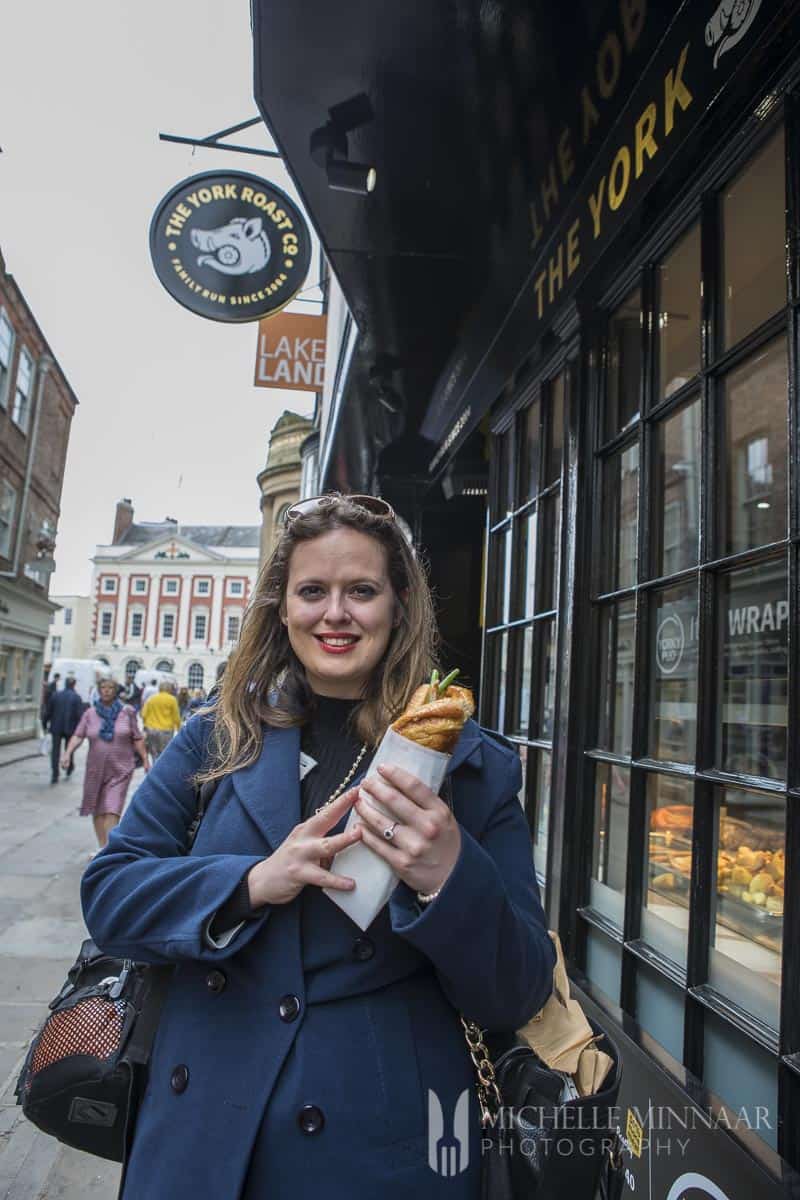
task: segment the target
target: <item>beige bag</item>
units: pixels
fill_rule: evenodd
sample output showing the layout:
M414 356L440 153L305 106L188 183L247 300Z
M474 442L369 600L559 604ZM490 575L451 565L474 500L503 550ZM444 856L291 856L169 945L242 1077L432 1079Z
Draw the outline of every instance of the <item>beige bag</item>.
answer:
M613 1065L611 1057L594 1046L597 1039L577 1000L571 998L562 947L557 933L549 930L549 935L554 943L557 956L553 977L553 991L541 1011L517 1032L549 1068L572 1075L580 1096L592 1095L598 1091Z

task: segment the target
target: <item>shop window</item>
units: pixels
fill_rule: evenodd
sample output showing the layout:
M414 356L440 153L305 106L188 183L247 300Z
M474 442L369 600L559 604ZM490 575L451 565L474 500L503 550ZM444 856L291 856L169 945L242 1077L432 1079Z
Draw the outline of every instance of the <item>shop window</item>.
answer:
M552 762L552 753L541 750L534 754L535 768L535 780L534 807L532 827L534 865L538 875L542 879L546 878L547 856L549 838Z
M9 662L9 650L5 647L0 647L0 702L7 700L8 696Z
M693 838L693 784L689 781L664 775L652 774L647 779L647 834L644 897L641 930L643 939L679 964L686 965Z
M558 597L558 582L560 566L561 532L561 497L560 493L546 497L542 502L542 521L543 527L541 556L542 560L541 571L541 587L536 597L535 612L547 612L556 609Z
M494 524L504 519L508 514L511 508L512 482L511 460L511 429L499 435L494 438L493 471L491 494L491 519Z
M512 735L524 736L528 733L531 696L531 680L533 649L533 625L510 630L511 661L516 664L516 677L513 689L511 710L506 730Z
M556 656L555 652L556 626L555 619L537 622L536 630L537 691L534 718L534 735L541 740L552 742L554 734L554 725L556 686Z
M618 1002L621 983L622 948L609 937L597 929L590 927L587 932L586 955L586 972L592 983L612 1001Z
M642 296L640 288L635 288L609 319L606 353L606 392L603 424L605 441L626 428L639 416L642 366Z
M512 544L513 528L509 524L502 531L490 535L489 605L488 622L490 627L505 623L509 620L510 604L510 585L513 559ZM528 570L527 562L523 569Z
M516 583L513 616L519 618L533 617L535 610L536 580L536 554L538 513L534 510L524 517L517 519L516 526L517 547L514 557L516 568ZM495 541L499 539L495 534Z
M782 129L728 186L722 196L723 273L722 290L724 348L730 347L786 305L785 193L784 135Z
M594 819L590 889L590 904L621 929L623 925L627 866L630 781L630 770L617 764L597 762L595 770Z
M773 1057L754 1042L744 1037L712 1013L707 1013L704 1022L704 1081L711 1090L735 1110L744 1109L744 1120L749 1118L754 1134L775 1149L777 1145L778 1121L778 1097L777 1074Z
M0 407L6 407L9 387L14 340L14 331L4 311L0 311Z
M481 717L481 723L500 732L504 730L506 697L508 670L508 632L491 634L487 639L487 662L488 666L485 708Z
M657 285L658 301L656 346L658 357L659 383L657 399L668 398L691 380L700 369L701 290L700 285L700 224L696 224L678 242L657 268Z
M26 652L25 675L25 700L29 701L33 700L35 692L35 682L40 662L36 653L32 651Z
M788 368L785 339L781 337L760 350L749 360L726 377L723 388L721 422L725 430L725 452L726 458L725 489L726 494L724 551L729 554L778 541L786 537L788 446Z
M636 620L635 600L630 598L623 601L605 606L601 612L600 665L600 704L597 746L622 755L630 755L632 738L635 634Z
M789 608L786 565L784 560L772 560L761 565L724 574L719 579L718 619L720 632L720 652L718 726L718 764L724 771L773 779L785 779L787 744L788 645Z
M650 718L649 751L651 757L674 762L691 763L695 757L697 710L697 649L698 607L696 582L692 582L657 591L651 600L649 672L651 691L649 708Z
M517 474L517 507L521 507L532 497L538 494L539 488L541 448L541 405L539 400L535 400L519 414L518 421L519 460Z
M636 1018L641 1027L655 1039L676 1061L681 1062L683 1054L685 1000L682 992L654 970L640 964L636 977L636 989L635 1002Z
M635 585L637 576L638 532L639 448L636 443L609 457L603 465L603 537L598 549L601 555L601 587L604 592L615 592Z
M547 409L547 445L545 459L545 487L560 481L563 460L566 378L566 372L561 372L550 382Z
M784 900L786 803L783 797L729 788L717 790L717 879L715 920L712 929L712 947L708 981L718 990L777 1029L779 1013Z
M654 489L654 570L657 577L667 576L697 564L699 551L701 402L697 399L657 424Z

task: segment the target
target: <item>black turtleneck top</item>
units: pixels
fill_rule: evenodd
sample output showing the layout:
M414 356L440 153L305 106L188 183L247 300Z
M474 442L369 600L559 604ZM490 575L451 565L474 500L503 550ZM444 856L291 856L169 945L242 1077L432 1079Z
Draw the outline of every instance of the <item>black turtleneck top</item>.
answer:
M301 749L304 755L316 760L316 764L305 775L301 782L301 821L309 820L317 807L322 805L339 786L350 771L363 745L350 724L350 719L360 700L341 699L315 694L315 709L311 718L301 729ZM247 872L229 899L217 912L208 930L212 938L217 938L242 921L258 915L259 910L250 905ZM369 747L352 778L360 777L367 770L372 757ZM334 829L339 833L344 826L344 818Z

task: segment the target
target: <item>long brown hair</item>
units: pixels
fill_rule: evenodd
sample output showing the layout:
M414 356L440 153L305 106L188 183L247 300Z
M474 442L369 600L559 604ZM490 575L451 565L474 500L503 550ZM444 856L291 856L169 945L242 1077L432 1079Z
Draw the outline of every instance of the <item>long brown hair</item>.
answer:
M386 651L373 670L351 720L359 740L376 747L389 723L404 710L415 689L429 678L433 668L439 666L437 653L439 640L426 565L407 540L398 522L377 517L337 493L331 493L331 503L295 518L286 526L259 576L242 625L239 642L228 661L214 709L214 729L210 741L211 763L195 777L200 782L217 778L255 762L261 752L264 726L284 728L305 724L313 714L316 703L303 666L290 645L287 629L283 622L291 556L296 546L337 529L352 529L376 539L385 549L389 578L396 600L399 623L392 631ZM407 589L407 599L402 603L399 596Z

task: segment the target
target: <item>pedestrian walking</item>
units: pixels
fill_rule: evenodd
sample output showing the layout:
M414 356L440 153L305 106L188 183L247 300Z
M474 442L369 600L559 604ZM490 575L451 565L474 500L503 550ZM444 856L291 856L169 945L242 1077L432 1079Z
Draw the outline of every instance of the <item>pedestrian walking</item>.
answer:
M159 690L146 701L141 711L142 720L145 730L145 739L149 753L153 762L158 758L174 735L181 728L181 718L177 700L172 690L172 686L166 681L162 681L159 686Z
M206 694L203 688L197 688L193 690L191 698L187 707L187 718L205 706L207 702Z
M480 1137L474 1071L458 1013L493 1031L515 1031L538 1011L551 990L554 956L538 894L526 819L517 797L521 784L520 758L467 720L448 765L453 808L414 776L396 768L357 787L383 733L435 667L435 614L426 576L388 503L377 498L331 496L301 501L290 510L246 616L214 709L187 722L140 786L120 826L84 874L81 897L90 935L110 955L178 965L162 1012L123 1186L124 1200L167 1200L189 1193L198 1200L257 1200L294 1197L477 1200L480 1186ZM345 863L332 870L332 857L360 840L390 865L400 879L387 904L364 932L323 891L351 890ZM428 1127L429 1089L434 1090L448 1125L464 1090L470 1088L468 1164L458 1176L442 1177L429 1167ZM218 783L190 853L185 852L199 779ZM369 793L391 813L391 822L366 801ZM354 804L359 821L348 833L343 826Z
M62 757L61 766L69 771L75 751L85 738L90 739L86 764L81 815L91 815L99 847L106 846L109 832L119 821L135 765L134 748L140 756L147 772L148 766L145 742L132 707L124 704L117 698L117 685L112 678L102 678L98 684L99 698L84 711Z
M188 716L188 708L190 700L190 695L188 687L183 686L178 690L177 699L180 716L182 721Z
M83 703L75 689L76 679L67 675L64 688L60 691L54 690L49 696L45 712L44 728L51 733L51 785L59 782L59 768L63 748L72 736L83 714ZM66 770L67 778L73 773L74 764L71 758Z
M46 720L46 716L47 706L50 699L57 690L58 681L60 680L60 674L56 673L48 683L46 673L42 688L40 715L40 720L43 728L47 733Z

